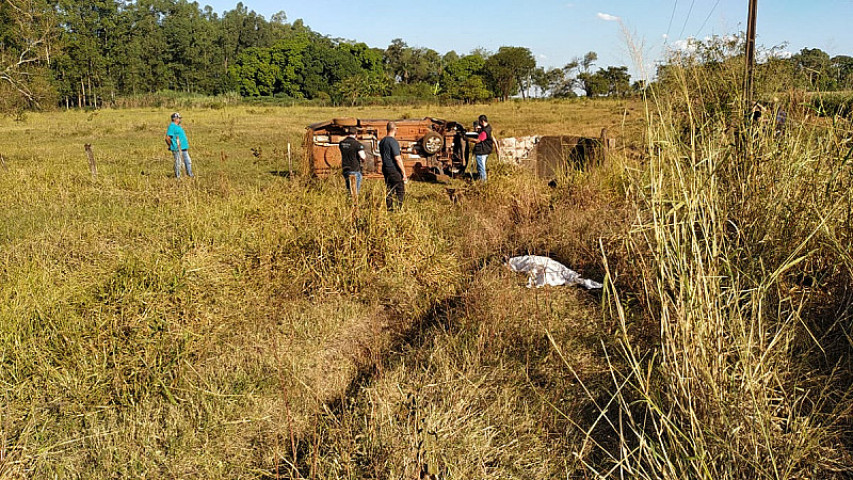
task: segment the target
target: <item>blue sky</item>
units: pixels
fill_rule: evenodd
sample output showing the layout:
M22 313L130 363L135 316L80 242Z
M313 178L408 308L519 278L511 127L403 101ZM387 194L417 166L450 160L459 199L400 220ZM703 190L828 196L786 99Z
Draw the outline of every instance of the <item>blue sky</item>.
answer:
M441 0L393 0L329 0L322 2L307 1L243 0L244 5L268 18L277 11L285 10L289 21L301 18L314 30L331 36L362 41L373 47L386 47L393 38L401 38L410 45L433 48L441 53L453 50L463 54L480 47L493 51L504 45L529 47L536 56L540 65L560 66L591 50L599 54L598 66L628 65L636 76L638 71L629 50L625 32L629 32L634 42L643 53L643 63L651 64L662 57L663 50L688 37L704 38L709 35L726 35L746 29L747 0L564 0L560 1L540 0L499 0L472 2ZM853 54L853 0L758 0L758 43L767 47L788 43L788 50L795 52L805 47L822 49L832 54ZM202 4L209 4L218 12L234 8L236 0L198 0Z

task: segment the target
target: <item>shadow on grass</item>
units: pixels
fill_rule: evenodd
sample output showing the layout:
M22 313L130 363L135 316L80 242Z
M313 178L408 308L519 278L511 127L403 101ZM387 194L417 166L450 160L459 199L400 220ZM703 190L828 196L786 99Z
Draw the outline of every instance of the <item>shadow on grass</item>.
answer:
M298 177L299 173L295 171L273 170L268 172L271 175L276 176L284 178L289 178Z

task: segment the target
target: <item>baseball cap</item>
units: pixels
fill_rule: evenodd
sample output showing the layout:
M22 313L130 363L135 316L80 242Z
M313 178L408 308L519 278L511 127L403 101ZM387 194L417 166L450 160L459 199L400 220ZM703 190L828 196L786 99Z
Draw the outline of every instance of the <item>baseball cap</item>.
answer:
M182 118L181 114L177 112L174 112L171 116L172 119L178 118Z

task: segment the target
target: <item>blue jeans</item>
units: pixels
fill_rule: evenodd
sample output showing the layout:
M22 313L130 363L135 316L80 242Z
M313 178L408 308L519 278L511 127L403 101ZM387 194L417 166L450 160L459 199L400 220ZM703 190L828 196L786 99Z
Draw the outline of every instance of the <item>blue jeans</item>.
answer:
M182 158L185 166L186 172L189 177L194 177L192 170L192 165L190 156L187 149L180 151L173 151L175 163L174 162L175 174L176 178L180 178L181 174L181 162Z
M363 176L361 172L348 172L344 174L347 191L353 192L357 195L360 190L360 187L362 183ZM351 178L355 177L355 189L351 191Z
M476 160L478 176L482 182L486 182L487 178L486 167L486 161L489 155L476 155Z

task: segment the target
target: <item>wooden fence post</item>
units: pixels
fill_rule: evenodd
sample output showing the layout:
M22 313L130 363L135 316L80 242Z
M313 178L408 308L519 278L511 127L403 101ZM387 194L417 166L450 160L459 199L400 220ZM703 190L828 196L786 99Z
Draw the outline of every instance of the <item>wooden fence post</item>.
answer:
M287 145L287 152L289 168L289 173L288 178L292 178L293 174L292 169L292 162L291 145L289 142Z
M601 144L601 153L599 159L599 164L602 165L606 163L608 155L608 151L610 147L610 141L608 137L608 128L603 128L601 132L601 136L600 140Z
M97 178L97 168L95 159L91 144L85 144L84 147L88 158L90 170L93 178Z

